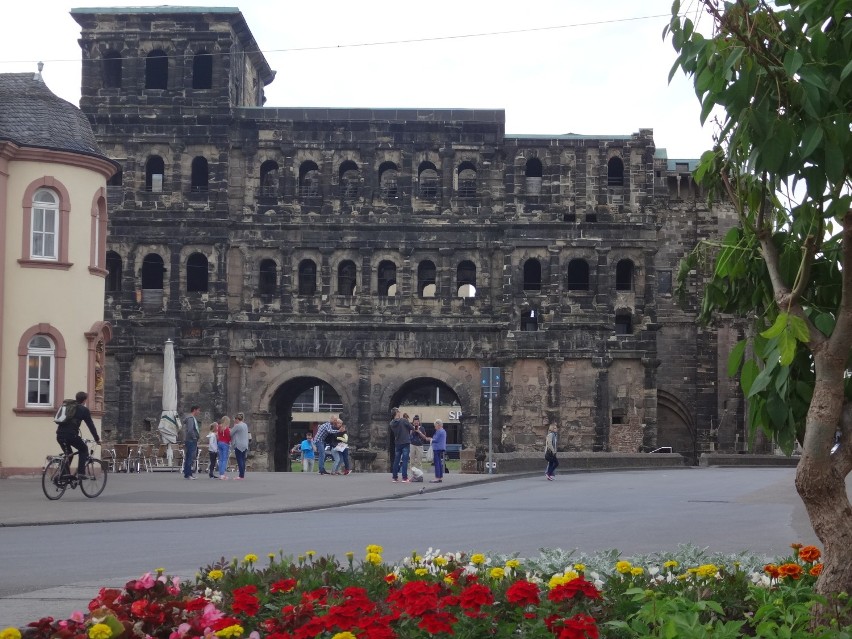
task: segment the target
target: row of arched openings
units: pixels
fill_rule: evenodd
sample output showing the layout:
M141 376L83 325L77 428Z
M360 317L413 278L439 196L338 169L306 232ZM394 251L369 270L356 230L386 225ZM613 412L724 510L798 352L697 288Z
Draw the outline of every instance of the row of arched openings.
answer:
M337 172L337 195L343 200L354 200L362 195L362 184L364 180L361 170L355 161L347 160L342 162ZM298 177L298 195L303 198L317 198L322 196L321 183L321 172L318 164L310 159L300 163ZM380 197L386 200L396 200L402 196L399 182L400 170L396 162L386 161L378 166L378 185ZM418 167L417 195L422 199L436 199L440 192L440 181L437 167L431 161L423 161ZM477 170L472 162L466 161L459 164L455 171L455 191L458 198L475 198L477 193ZM262 162L260 169L260 195L266 197L276 197L280 192L280 166L273 159Z
M193 253L186 260L186 291L191 292L206 292L208 288L208 258L200 253ZM162 289L165 269L162 257L152 253L143 258L142 275L142 289ZM425 298L435 297L437 293L437 268L432 260L422 260L417 267L417 296ZM456 268L455 288L458 297L476 297L476 266L471 260L463 260ZM380 296L395 297L397 290L397 266L392 260L382 260L377 267L377 291ZM299 264L297 276L297 291L300 296L315 295L318 287L316 261L304 258ZM258 290L259 295L274 295L278 288L278 265L273 259L262 259L259 265ZM337 266L337 295L351 296L355 294L357 285L357 266L352 260L344 260ZM590 269L587 261L583 259L572 259L568 266L568 290L590 290ZM540 291L542 287L542 264L537 258L529 258L523 264L523 290L528 291ZM107 277L106 288L109 293L121 291L122 260L115 251L109 251L106 256ZM630 259L623 259L616 263L615 286L618 291L633 290L634 264Z
M145 89L168 89L169 59L167 53L161 49L155 49L148 53L145 59ZM192 69L192 89L211 89L213 77L213 56L206 51L200 51L193 56ZM124 59L120 53L110 49L102 56L102 79L104 88L120 88L122 84Z

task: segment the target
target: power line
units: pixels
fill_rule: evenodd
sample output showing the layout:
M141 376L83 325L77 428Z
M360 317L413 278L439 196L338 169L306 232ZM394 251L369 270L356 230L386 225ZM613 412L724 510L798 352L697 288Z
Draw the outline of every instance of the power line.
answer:
M559 25L456 35L438 36L382 41L329 45L322 45L262 50L258 50L264 55L276 53L292 53L310 51L348 49L444 41L457 40L549 31L623 23L671 17L671 13L631 17ZM0 60L0 64L34 64L36 60ZM68 62L79 63L79 58L73 59L46 59L41 62L60 63ZM185 58L182 54L156 56L160 58ZM221 52L213 55L241 55L247 52L237 53ZM137 56L111 58L115 60L124 60L137 59Z

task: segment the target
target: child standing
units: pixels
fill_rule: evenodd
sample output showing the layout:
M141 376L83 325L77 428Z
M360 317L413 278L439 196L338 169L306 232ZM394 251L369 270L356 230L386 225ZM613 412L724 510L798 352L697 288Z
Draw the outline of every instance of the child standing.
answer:
M216 478L214 472L217 466L218 452L218 443L216 431L217 431L218 424L215 422L209 425L209 432L206 437L208 441L209 469L209 478Z
M314 460L315 456L311 433L307 433L300 446L302 472L313 472Z

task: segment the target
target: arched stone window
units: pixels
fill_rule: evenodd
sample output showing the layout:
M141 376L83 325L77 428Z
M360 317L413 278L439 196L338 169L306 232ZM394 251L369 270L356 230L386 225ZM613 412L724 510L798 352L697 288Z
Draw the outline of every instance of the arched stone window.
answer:
M33 197L32 208L30 243L30 257L34 260L58 260L59 252L59 228L60 224L59 207L59 198L54 191L42 188L36 191Z
M208 259L203 253L194 253L187 258L186 269L186 288L187 292L208 292Z
M161 157L156 155L148 158L145 167L145 187L146 191L157 192L162 192L164 185L164 162Z
M120 88L122 83L122 59L120 54L112 49L104 53L102 60L103 88Z
M590 279L589 274L589 266L587 261L583 259L572 259L568 265L568 290L572 290L585 291L589 290Z
M44 335L37 335L29 340L27 358L28 364L26 406L52 406L54 402L53 390L55 373L55 346L52 340Z
M396 164L392 162L383 162L379 168L380 193L382 198L387 199L396 199L399 197L398 174L398 169Z
M353 200L357 199L359 195L360 179L360 173L357 164L351 160L347 160L340 164L338 176L340 192L340 197L345 200Z
M263 295L273 295L277 287L277 266L275 261L271 259L262 259L259 265L258 294Z
M623 186L624 180L624 165L622 159L619 157L615 156L610 158L607 165L607 182L608 186Z
M388 260L380 262L377 272L377 285L378 295L384 297L391 297L395 296L397 291L396 274L396 265Z
M209 174L208 161L203 157L194 157L191 166L191 192L207 192L209 183Z
M262 163L260 169L260 195L263 197L277 197L279 184L279 165L274 160L267 160Z
M618 335L627 335L632 334L633 330L632 323L632 314L628 311L618 311L615 316L615 333Z
M106 252L106 264L107 274L105 286L107 293L121 292L122 274L122 260L119 254L113 251Z
M628 259L621 259L616 266L616 290L621 291L628 291L633 290L633 285L634 265L632 261Z
M433 163L428 161L423 161L418 168L418 184L419 188L418 195L420 199L432 200L437 198L440 191L440 186L439 177L437 169Z
M309 160L302 163L299 168L299 193L301 198L316 198L320 196L320 173L318 165L314 162Z
M523 290L528 291L541 291L542 279L541 264L537 258L530 258L524 263L523 270Z
M165 52L160 49L154 49L146 56L145 73L145 89L168 89L168 58Z
M213 64L213 59L211 54L205 51L201 51L193 56L193 70L192 85L193 89L212 89Z
M317 286L317 274L316 265L314 261L310 259L305 259L300 262L298 269L298 294L304 296L311 296L316 294Z
M436 296L436 271L435 264L429 260L423 260L418 265L418 296L425 298L431 298Z
M532 157L527 160L525 170L525 191L527 195L540 195L542 183L543 169L541 161L536 157Z
M460 262L457 268L456 284L457 286L457 296L461 298L472 298L476 296L476 265L471 261L465 260Z
M533 332L538 331L538 309L528 309L530 310L523 311L521 315L521 325L520 327L522 332Z
M471 161L465 161L458 166L456 174L457 182L457 194L459 198L469 199L477 197L477 173L476 168Z
M147 289L151 290L163 288L163 284L165 269L163 259L157 254L152 253L145 256L142 267L141 274L141 280L142 290Z
M356 288L356 281L357 271L355 263L349 259L341 262L338 268L338 278L337 289L339 295L350 296L354 295Z

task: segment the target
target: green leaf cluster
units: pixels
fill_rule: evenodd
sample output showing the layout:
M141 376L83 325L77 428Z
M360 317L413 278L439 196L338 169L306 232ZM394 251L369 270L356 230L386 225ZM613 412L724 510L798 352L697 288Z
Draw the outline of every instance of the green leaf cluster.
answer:
M841 228L852 203L852 18L852 0L779 0L771 5L763 0L702 1L713 22L713 35L700 34L691 18L680 14L680 2L674 1L671 21L665 31L678 55L669 77L680 70L692 78L704 121L713 113L721 113L717 147L704 153L694 174L713 199L729 202L738 213L739 225L729 230L720 241L702 243L683 260L678 275L678 293L682 295L699 275L705 288L698 317L704 323L721 314L750 319L752 326L730 356L729 374L738 375L749 403L748 427L752 436L761 429L790 453L803 432L815 381L812 345L815 330L827 337L833 333L841 302L843 261ZM846 399L852 398L849 374L845 379Z

